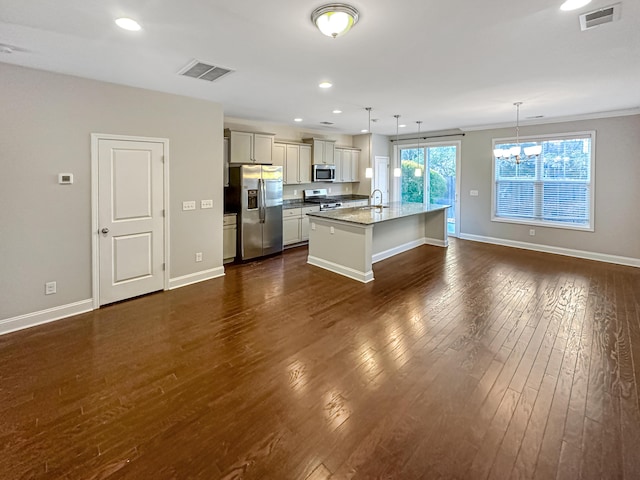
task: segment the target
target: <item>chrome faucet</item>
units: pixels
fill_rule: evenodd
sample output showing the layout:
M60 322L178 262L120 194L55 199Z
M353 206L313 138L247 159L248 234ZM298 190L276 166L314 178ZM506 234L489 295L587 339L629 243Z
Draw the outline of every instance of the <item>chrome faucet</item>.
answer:
M370 207L373 207L382 208L383 198L383 194L381 190L379 189L374 189L370 197L369 203ZM372 205L372 201L374 201L376 192L380 192L380 203L376 205Z

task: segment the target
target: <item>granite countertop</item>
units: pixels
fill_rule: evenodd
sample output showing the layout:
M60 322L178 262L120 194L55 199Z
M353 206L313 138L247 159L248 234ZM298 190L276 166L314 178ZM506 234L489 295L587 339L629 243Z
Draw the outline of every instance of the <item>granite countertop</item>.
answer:
M306 202L302 199L284 199L283 202L283 209L289 209L315 206L319 205L316 203ZM340 201L342 202L353 201L369 200L369 197L365 195L360 195L348 194L346 195L341 195L327 197L329 201Z
M283 209L290 209L307 207L318 206L318 204L317 203L305 202L302 200L284 200L282 206Z
M429 205L404 203L392 203L388 206L381 209L377 208L363 207L347 208L318 212L307 213L311 217L317 217L345 222L365 225L369 225L404 217L443 210L449 207L449 205Z

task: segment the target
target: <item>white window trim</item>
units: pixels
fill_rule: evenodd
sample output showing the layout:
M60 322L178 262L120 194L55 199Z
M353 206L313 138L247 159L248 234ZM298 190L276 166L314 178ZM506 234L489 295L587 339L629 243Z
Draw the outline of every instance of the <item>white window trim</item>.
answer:
M496 163L495 156L491 154L492 163L491 192L491 221L494 222L515 224L583 231L595 232L595 166L596 158L595 154L596 146L596 131L584 131L527 136L519 136L520 143L526 143L532 141L543 141L567 139L590 136L591 140L590 161L590 177L589 181L590 189L590 213L588 226L582 226L566 224L559 222L528 220L521 220L513 218L499 217L495 216L496 210ZM492 138L492 146L491 153L496 148L496 144L513 143L516 141L516 137Z

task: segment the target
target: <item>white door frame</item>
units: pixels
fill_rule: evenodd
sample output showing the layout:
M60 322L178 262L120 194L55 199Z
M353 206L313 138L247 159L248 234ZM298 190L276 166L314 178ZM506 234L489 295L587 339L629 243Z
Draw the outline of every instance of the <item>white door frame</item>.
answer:
M169 290L169 274L170 270L169 259L169 246L170 242L169 229L169 139L160 138L91 133L91 178L92 244L92 297L94 310L100 308L100 278L99 261L100 257L99 246L99 199L98 194L99 190L98 147L99 140L112 140L144 142L162 143L164 152L163 164L164 168L163 177L164 188L163 203L164 214L163 221L164 249L164 290Z

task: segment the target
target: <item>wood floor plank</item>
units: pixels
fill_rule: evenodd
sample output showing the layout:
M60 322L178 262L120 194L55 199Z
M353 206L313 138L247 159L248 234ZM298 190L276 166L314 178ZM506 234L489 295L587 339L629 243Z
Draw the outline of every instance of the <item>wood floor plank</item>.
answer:
M226 267L225 277L138 298L63 320L0 337L0 476L3 480L32 479L132 480L145 479L336 479L599 478L635 479L640 468L640 363L640 269L453 239L447 249L426 245L374 264L376 280L365 285L306 264L307 248L294 248L281 255Z

